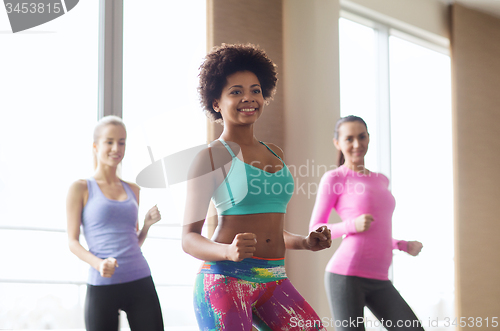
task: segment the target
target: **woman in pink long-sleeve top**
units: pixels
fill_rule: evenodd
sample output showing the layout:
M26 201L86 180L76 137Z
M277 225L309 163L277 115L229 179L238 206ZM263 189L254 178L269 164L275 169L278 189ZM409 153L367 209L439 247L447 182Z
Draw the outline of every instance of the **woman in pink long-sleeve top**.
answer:
M414 313L389 280L388 270L392 260L392 250L397 248L414 256L418 255L423 245L419 242L392 239L392 216L395 206L395 200L388 188L389 180L383 174L371 172L364 167L364 157L368 149L369 139L366 123L360 117L348 116L338 120L335 130L334 145L339 151L339 168L326 172L322 177L310 223L310 229L314 230L319 226L326 224L331 231L331 238L343 237L341 244L326 267L325 282L327 294L337 330L364 330L364 306L368 307L384 326L389 330L424 330ZM332 208L338 213L343 222L327 225Z

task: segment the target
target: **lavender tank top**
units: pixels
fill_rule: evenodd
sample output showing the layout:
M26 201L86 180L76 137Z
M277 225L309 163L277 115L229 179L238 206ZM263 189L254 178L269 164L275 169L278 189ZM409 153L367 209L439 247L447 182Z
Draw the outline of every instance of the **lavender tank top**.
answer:
M116 258L119 266L111 278L102 277L96 269L90 267L88 278L88 285L107 285L125 283L140 279L151 275L150 269L140 249L136 228L138 213L138 205L134 194L129 185L122 181L123 186L127 194L127 199L123 201L112 200L104 196L94 178L88 178L87 182L88 192L88 200L82 212L82 228L90 252L96 256L103 259L110 257Z

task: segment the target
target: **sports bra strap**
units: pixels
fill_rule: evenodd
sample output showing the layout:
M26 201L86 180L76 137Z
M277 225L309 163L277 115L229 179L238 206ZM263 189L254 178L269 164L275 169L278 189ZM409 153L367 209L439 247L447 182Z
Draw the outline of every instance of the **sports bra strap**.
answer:
M223 139L219 138L218 140L223 144L233 158L237 157L236 156L233 152L229 146ZM263 145L272 153L281 160L281 157L280 157L268 146L263 142L262 141L258 141ZM210 151L210 155L211 157L211 153Z
M223 144L228 151L232 157L233 158L237 157L236 156L233 152L229 146L223 139L219 138L218 140Z
M271 152L277 157L281 160L282 160L274 151L263 142L262 141L258 141L262 144Z
M211 163L212 169L213 172L215 169L214 165L213 158L211 150L211 148L209 145L208 149Z
M224 177L224 181L226 184L227 189L230 197L230 199L232 206L235 206L235 202L234 197L232 193L231 187L230 187L227 174L226 174L224 166L222 166L221 169L223 173ZM232 151L226 142L220 138L219 137L220 142L224 145L230 154L231 154L232 158L236 158L235 154ZM209 151L212 164L212 168L214 168L213 160L210 148L209 146Z

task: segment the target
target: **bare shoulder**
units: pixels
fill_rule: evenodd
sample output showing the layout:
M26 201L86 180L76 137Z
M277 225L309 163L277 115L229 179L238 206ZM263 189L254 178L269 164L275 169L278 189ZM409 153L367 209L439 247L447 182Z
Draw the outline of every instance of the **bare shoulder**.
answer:
M284 153L282 149L278 146L272 143L263 142L274 152L282 159L284 159Z
M88 196L88 192L87 181L84 179L79 179L72 183L69 188L67 196L67 202L72 205L74 204L85 203Z
M207 146L207 147L199 151L194 157L189 165L189 172L188 177L191 178L199 177L212 171L212 164L214 160L215 148L211 147L212 146Z
M193 178L207 174L211 172L215 169L219 168L230 162L231 162L232 157L222 143L215 141L205 148L199 151L197 155L193 159L192 163L190 165L189 178Z
M232 157L228 150L220 141L217 140L212 142L209 146L209 151L212 155L212 159L214 163L215 169L230 162ZM240 146L236 143L229 141L226 142L233 154L238 155L241 150Z
M77 180L71 184L69 189L69 193L74 194L81 195L88 191L87 181L84 179L81 179Z

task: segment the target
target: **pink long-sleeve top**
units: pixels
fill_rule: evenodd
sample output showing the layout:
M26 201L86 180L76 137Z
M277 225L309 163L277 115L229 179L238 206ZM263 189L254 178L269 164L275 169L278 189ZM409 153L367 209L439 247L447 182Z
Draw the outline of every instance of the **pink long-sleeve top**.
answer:
M396 240L392 238L392 216L395 206L395 200L388 188L389 182L388 178L382 174L372 172L368 174L358 173L343 165L336 169L326 172L321 179L309 227L311 232L325 224L331 231L332 238L344 237L340 245L328 263L326 270L333 273L382 280L388 280L388 272L392 259L392 249L398 249L407 251L407 242L402 240ZM355 228L355 219L362 214L371 214L374 220L367 231L358 233ZM332 209L336 210L343 222L327 224Z

